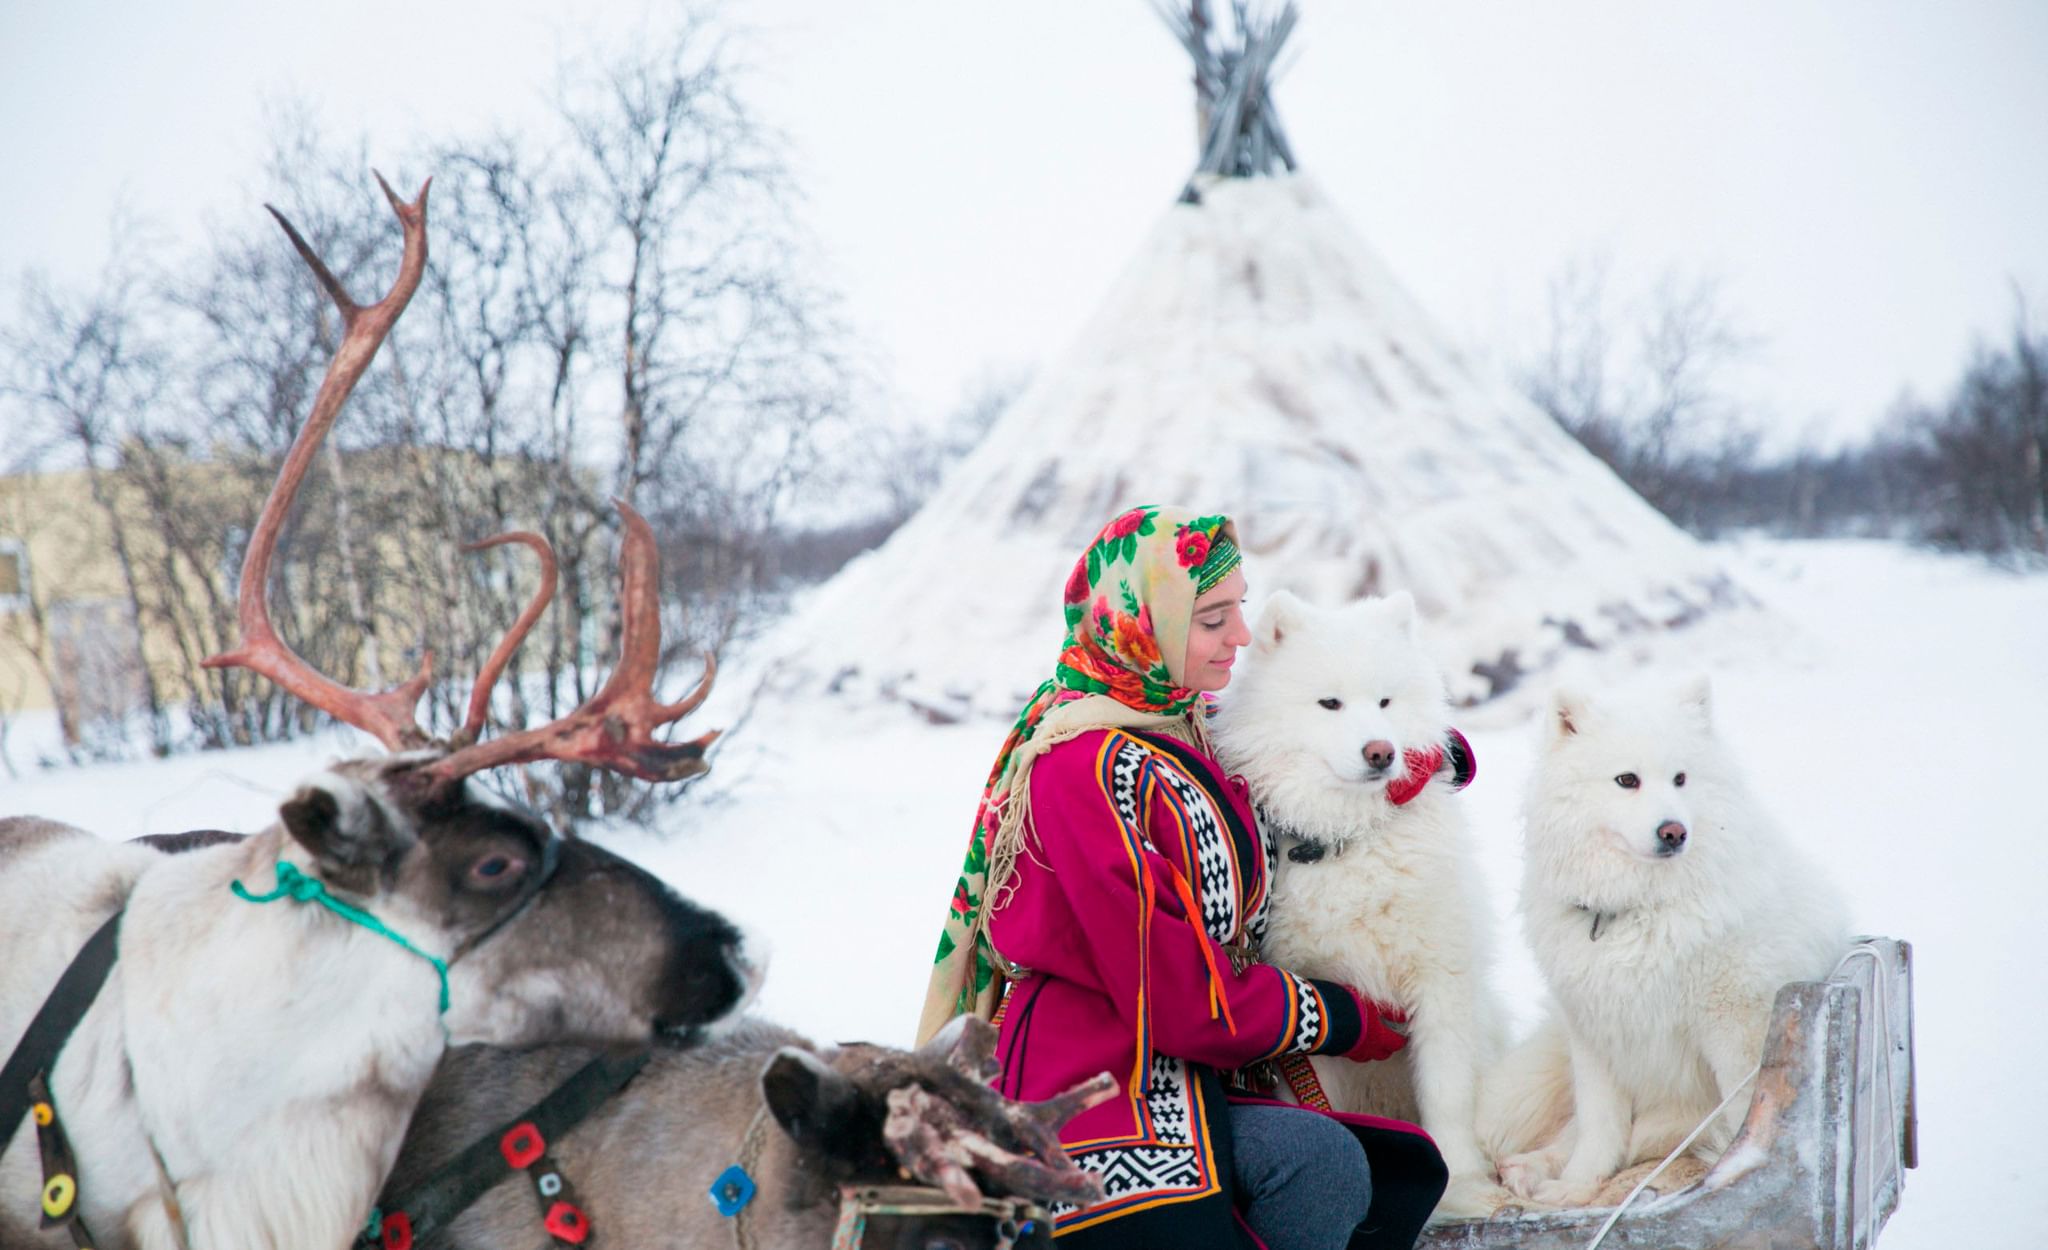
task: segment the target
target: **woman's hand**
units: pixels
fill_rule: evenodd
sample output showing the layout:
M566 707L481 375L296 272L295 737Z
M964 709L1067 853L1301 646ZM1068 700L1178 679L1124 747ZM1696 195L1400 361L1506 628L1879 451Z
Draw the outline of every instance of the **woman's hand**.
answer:
M1344 1054L1345 1058L1361 1062L1383 1060L1403 1049L1408 1041L1406 1026L1408 1015L1398 1007L1376 1003L1360 994L1354 989L1352 993L1358 1004L1364 1026L1360 1041Z

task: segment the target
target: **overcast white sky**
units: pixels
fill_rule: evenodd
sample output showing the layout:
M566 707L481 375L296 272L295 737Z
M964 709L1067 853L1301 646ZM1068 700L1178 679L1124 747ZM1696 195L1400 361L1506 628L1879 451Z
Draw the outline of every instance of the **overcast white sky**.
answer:
M1303 0L1294 58L1276 93L1298 156L1439 320L1477 352L1511 356L1531 338L1547 280L1572 258L1608 254L1622 289L1666 267L1721 278L1732 310L1768 342L1751 385L1780 422L1838 434L1864 429L1904 385L1935 394L1952 381L1974 335L2004 331L2017 281L2048 324L2048 4L2035 0L1661 0L1657 3ZM852 320L912 409L941 409L991 366L1028 364L1056 354L1177 192L1194 153L1186 58L1140 0L727 0L727 15L747 28L757 105L794 139L811 228ZM641 6L504 0L364 0L316 5L224 0L145 5L104 0L0 0L0 276L32 266L79 278L99 263L117 202L191 241L211 222L256 219L267 100L310 99L333 131L367 130L371 152L536 116L562 42L632 29ZM432 171L386 168L402 184Z

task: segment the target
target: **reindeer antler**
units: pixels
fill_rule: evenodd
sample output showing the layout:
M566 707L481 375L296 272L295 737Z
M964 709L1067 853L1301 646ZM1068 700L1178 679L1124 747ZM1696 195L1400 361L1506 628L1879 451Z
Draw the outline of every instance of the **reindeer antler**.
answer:
M928 1056L942 1057L947 1066L978 1083L988 1084L1001 1074L1001 1064L993 1056L1000 1034L991 1024L974 1015L959 1016L948 1045L948 1031L943 1029L928 1042L922 1053Z
M512 542L537 553L542 565L539 588L479 672L462 728L438 745L417 723L416 707L430 680L431 659L423 658L419 672L396 688L375 694L345 687L321 674L281 640L266 609L269 569L285 520L314 457L348 397L419 285L428 255L424 215L430 179L408 204L377 174L377 181L403 226L404 248L398 277L383 300L360 307L288 219L269 208L341 313L346 331L317 393L311 415L293 443L251 538L239 585L239 646L203 661L205 667L241 666L262 674L293 695L342 721L367 731L394 752L439 745L444 753L420 766L433 787L445 786L486 768L545 759L582 762L652 781L676 781L706 771L705 753L718 732L674 744L655 737L655 731L688 715L706 699L716 672L715 656L705 656L705 672L693 692L674 704L659 703L651 693L660 658L659 557L652 530L641 516L624 502L616 503L624 519L621 564L622 655L604 688L567 718L480 744L492 688L557 588L557 560L545 538L524 530L497 535L464 548L473 551Z
M262 674L299 699L378 738L389 749L397 751L425 746L431 741L415 720L415 709L430 680L431 656L424 656L417 674L392 690L374 694L345 687L319 673L279 638L272 625L267 606L268 571L285 521L300 486L329 428L421 281L427 258L425 215L430 178L410 204L399 199L379 173L376 180L402 224L404 243L400 271L390 291L373 305L359 307L292 224L274 207L267 205L341 313L346 331L315 396L312 413L290 448L246 551L238 595L239 646L201 661L205 668L243 667Z
M949 1044L945 1032L918 1054L921 1059L940 1058L962 1080L941 1094L915 1083L889 1091L883 1138L900 1164L916 1178L944 1190L955 1204L972 1208L983 1200L973 1172L1004 1192L1050 1203L1092 1204L1102 1197L1100 1178L1074 1165L1059 1142L1058 1129L1081 1112L1113 1096L1116 1080L1105 1072L1050 1099L1034 1103L1014 1102L986 1085L1001 1070L991 1055L997 1032L981 1019L969 1017ZM1022 1146L1021 1152L998 1143L997 1136L1010 1138Z
M884 1141L901 1164L918 1179L943 1189L957 1206L974 1207L984 1198L972 1172L979 1174L1001 1192L1048 1202L1088 1205L1102 1198L1101 1181L1095 1174L1079 1169L1060 1147L1056 1134L1033 1114L1041 1104L1011 1104L1010 1123L1014 1129L1029 1123L1039 1140L1025 1153L1000 1146L986 1130L976 1127L957 1104L913 1084L887 1093L888 1112L883 1131ZM1115 1082L1106 1072L1052 1100L1060 1105L1065 1120L1114 1094Z
M539 556L542 566L541 578L535 594L487 660L474 685L464 725L451 739L451 745L459 748L475 742L485 726L492 689L515 652L552 599L557 588L558 562L552 547L541 535L527 531L512 531L464 545L463 551L472 552L512 543L525 545Z
M705 772L705 752L718 735L716 730L686 742L670 743L653 736L656 729L684 718L706 699L716 674L716 657L706 654L704 673L691 693L672 705L658 702L651 693L660 654L659 555L651 528L642 516L623 501L614 501L624 521L621 555L621 656L610 678L596 694L569 715L545 725L464 747L424 766L426 772L442 785L490 767L548 759L580 762L650 781L676 781ZM470 722L479 722L477 698L488 698L485 690L473 698ZM530 534L521 540L546 545Z

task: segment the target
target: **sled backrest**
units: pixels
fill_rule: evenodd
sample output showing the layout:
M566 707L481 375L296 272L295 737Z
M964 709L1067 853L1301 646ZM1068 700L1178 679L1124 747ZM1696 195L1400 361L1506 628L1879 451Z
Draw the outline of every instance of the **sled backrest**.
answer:
M1603 1233L1612 1210L1552 1212L1435 1225L1418 1244L1433 1250L1611 1250L1662 1250L1676 1245L1711 1250L1799 1244L1822 1250L1869 1250L1901 1198L1905 1169L1917 1166L1910 944L1893 938L1861 937L1827 980L1789 983L1777 995L1747 1116L1733 1142L1700 1182L1660 1199L1644 1195Z
M1840 1007L1829 1028L1830 1069L1844 1074L1838 1095L1830 1100L1839 1145L1835 1189L1840 1201L1823 1210L1829 1218L1819 1226L1828 1244L1859 1250L1874 1244L1881 1228L1900 1200L1906 1168L1917 1167L1910 944L1892 938L1858 937L1841 969L1825 984Z

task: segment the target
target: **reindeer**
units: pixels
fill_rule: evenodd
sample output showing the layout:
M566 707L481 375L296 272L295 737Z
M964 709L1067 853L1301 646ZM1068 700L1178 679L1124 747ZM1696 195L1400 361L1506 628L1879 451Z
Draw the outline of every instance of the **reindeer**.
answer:
M399 278L382 301L359 308L287 220L277 217L340 310L347 329L250 542L239 591L240 645L206 663L257 670L309 704L376 737L390 754L347 760L309 779L284 802L271 829L170 855L32 818L0 820L0 1045L19 1035L86 938L118 911L118 960L50 1071L51 1100L80 1162L75 1208L106 1250L334 1250L361 1228L437 1063L450 1044L646 1043L712 1025L740 1007L757 980L732 926L611 853L555 834L542 820L470 787L464 779L495 766L544 759L573 760L655 781L700 774L711 735L671 744L654 731L687 715L707 696L714 664L686 699L662 705L651 692L659 639L655 543L644 520L624 509L622 657L605 687L565 719L481 742L491 687L554 590L554 555L536 534L499 535L540 555L543 586L479 673L463 726L435 741L414 720L430 669L381 694L348 689L314 671L275 634L265 605L270 563L294 495L326 431L420 280L426 260L426 187L405 203L378 179L405 232ZM70 1246L63 1231L37 1233L38 1145L28 1123L0 1125L0 1246Z
M1050 1204L1099 1202L1099 1180L1069 1161L1056 1138L1059 1125L1115 1091L1107 1073L1043 1104L1012 1103L992 1090L994 1030L977 1018L963 1017L914 1054L860 1043L822 1051L789 1031L751 1018L717 1040L688 1050L660 1049L625 1087L547 1149L551 1162L574 1186L595 1243L613 1247L758 1247L791 1250L834 1247L844 1191L897 1185L907 1175L945 1192L927 1197L966 1210L870 1219L859 1250L982 1250L999 1245L1051 1245L1047 1222L1030 1232L972 1212L988 1192ZM448 1053L421 1103L382 1201L390 1210L474 1141L491 1135L563 1083L592 1057L585 1049L557 1047L518 1052L466 1046ZM447 1225L419 1237L417 1250L553 1250L527 1181L515 1174L498 1183ZM735 1217L722 1216L708 1196L714 1180L742 1162L759 1191Z

